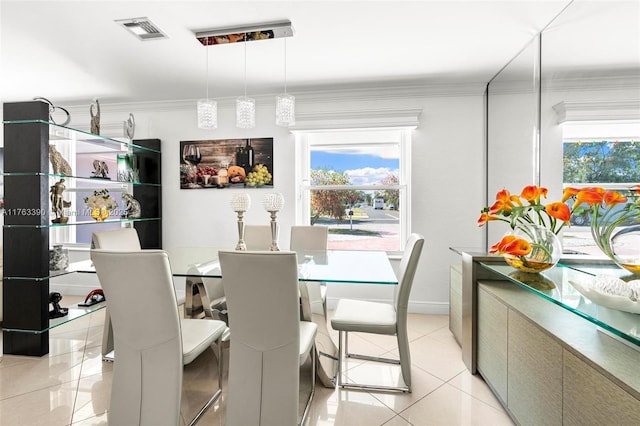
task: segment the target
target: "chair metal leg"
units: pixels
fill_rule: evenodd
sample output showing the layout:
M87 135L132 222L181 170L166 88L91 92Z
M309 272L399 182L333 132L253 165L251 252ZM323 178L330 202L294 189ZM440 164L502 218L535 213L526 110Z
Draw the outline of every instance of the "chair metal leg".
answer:
M216 354L218 359L218 388L212 396L201 408L188 425L191 426L195 425L206 412L220 397L222 393L223 364L223 359L222 336L217 339L215 345L217 348Z
M366 355L349 353L348 350L348 332L344 331L339 331L338 356L339 354L337 381L337 386L345 389L364 390L373 390L395 392L411 393L411 390L410 386L387 386L352 383L348 383L344 381L342 376L343 372L343 355L342 350L343 332L344 336L345 346L344 359L349 358L359 359L400 365L400 360L388 358L376 357Z
M313 345L311 351L312 368L311 377L311 390L300 421L300 426L304 426L308 415L314 394L315 394L316 378L317 357L315 344Z

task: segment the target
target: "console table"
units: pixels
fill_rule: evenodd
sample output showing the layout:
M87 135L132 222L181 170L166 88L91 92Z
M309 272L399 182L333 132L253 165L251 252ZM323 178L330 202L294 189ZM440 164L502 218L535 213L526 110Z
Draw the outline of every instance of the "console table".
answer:
M470 372L481 375L513 419L521 424L640 424L640 315L607 308L594 303L579 293L569 282L590 282L598 273L622 277L629 274L611 263L564 262L538 275L523 274L508 265L499 257L478 253L461 251L461 268L452 268L452 298L459 294L461 299L452 302L451 318L450 325L462 348L463 360ZM461 288L454 289L461 269Z

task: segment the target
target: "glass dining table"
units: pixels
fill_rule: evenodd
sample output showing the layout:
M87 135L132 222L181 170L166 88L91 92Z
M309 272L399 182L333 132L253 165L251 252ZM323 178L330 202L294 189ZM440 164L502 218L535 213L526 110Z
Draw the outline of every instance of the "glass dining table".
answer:
M328 250L324 251L297 251L299 281L301 285L315 285L312 283L345 284L397 285L398 281L387 254L383 251L365 251ZM218 259L218 252L223 249L212 247L177 247L164 250L168 253L173 276L186 278L186 294L190 295L194 286L203 278L223 278ZM319 356L317 368L319 381L328 387L333 387L337 368L338 352L337 347L330 335L324 310L317 307L322 305L322 301L318 300L320 293L316 291L301 291L301 310L309 312L309 319L318 325L316 345ZM96 272L90 261L74 263L73 267L76 272Z

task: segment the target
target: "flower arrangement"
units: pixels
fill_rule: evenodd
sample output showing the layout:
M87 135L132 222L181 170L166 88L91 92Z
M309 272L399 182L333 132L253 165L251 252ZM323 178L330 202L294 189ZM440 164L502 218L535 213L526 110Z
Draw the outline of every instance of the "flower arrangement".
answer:
M93 209L105 209L110 211L117 208L118 206L117 202L112 198L107 189L103 189L99 190L95 190L92 196L83 198L88 208Z
M623 208L615 210L614 206L628 202L628 198L616 191L608 191L600 187L574 188L569 187L564 190L562 200L544 204L541 199L546 197L548 192L547 188L532 185L524 187L519 196L511 194L506 188L497 193L495 202L492 206L484 208L478 221L479 227L490 221L503 221L508 223L515 232L504 236L500 241L491 247L490 253L504 255L508 263L523 270L531 272L545 269L554 265L554 251L560 251L554 248L553 237L545 236L543 231L557 235L570 221L572 215L585 203L591 211L592 233L597 245L608 255L615 260L610 244L614 230L622 224L637 221L640 225L640 201L626 204ZM640 186L636 186L632 190L640 195ZM561 253L556 253L557 259Z
M564 193L575 193L575 207L586 203L591 217L591 232L596 244L606 255L620 266L636 274L640 274L640 229L640 185L636 185L630 189L630 196L625 196L616 191L608 191L600 187L592 187L579 189L567 188Z
M544 236L546 230L557 235L564 226L569 222L572 212L564 197L562 201L543 204L541 200L546 197L548 192L547 188L531 185L523 188L519 196L511 194L508 190L504 189L498 192L496 196L496 201L492 206L483 208L477 225L482 226L487 222L496 220L506 222L510 224L511 229L520 231L521 236L514 234L508 234L490 248L490 253L506 255L505 259L515 261L512 265L531 272L552 266L558 261L553 259L554 255L559 259L559 253L552 253L557 250L558 242L553 240L555 236Z

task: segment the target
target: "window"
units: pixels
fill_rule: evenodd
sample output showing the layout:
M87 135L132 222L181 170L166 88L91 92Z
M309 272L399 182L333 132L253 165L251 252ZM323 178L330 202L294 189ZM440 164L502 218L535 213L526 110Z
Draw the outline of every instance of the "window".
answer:
M299 203L297 223L329 226L329 248L349 250L384 250L390 252L401 251L408 235L410 204L410 163L408 155L410 148L410 129L386 129L380 130L330 131L307 132L296 134L299 148Z

